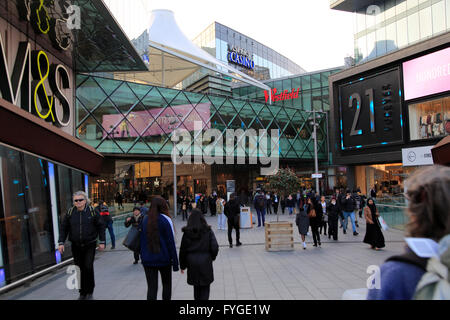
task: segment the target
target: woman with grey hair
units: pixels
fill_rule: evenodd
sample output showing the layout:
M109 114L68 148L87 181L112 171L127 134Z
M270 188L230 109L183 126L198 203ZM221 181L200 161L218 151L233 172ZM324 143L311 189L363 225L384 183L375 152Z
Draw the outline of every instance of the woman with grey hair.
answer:
M381 289L369 289L368 300L409 300L417 297L417 291L422 285L422 276L429 274L436 262L435 258L424 258L420 246L413 246L413 242L421 242L422 247L427 248L429 242L441 242L435 245L439 250L439 254L435 253L439 264L447 270L450 266L444 264L450 264L450 251L448 238L450 237L450 168L437 165L416 171L405 183L405 195L408 201L407 213L409 220L407 227L407 236L413 239L408 239L408 245L404 254L389 258L381 267ZM441 290L440 295L449 294L448 290ZM427 290L428 294L434 290ZM444 279L447 283L448 288L448 280ZM427 285L432 283L427 281Z

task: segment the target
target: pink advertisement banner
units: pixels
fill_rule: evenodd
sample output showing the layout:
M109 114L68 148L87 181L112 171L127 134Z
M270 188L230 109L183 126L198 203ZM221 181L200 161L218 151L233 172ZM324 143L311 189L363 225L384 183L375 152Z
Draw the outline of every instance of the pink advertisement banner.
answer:
M403 63L404 88L405 94L405 100L409 100L443 92L450 90L450 47L445 49L444 49L407 62Z
M123 120L122 115L104 115L102 119L102 126L106 131L111 132L112 128L116 127L111 135L113 138L123 138L143 136L156 136L165 134L169 134L178 128L190 131L194 131L194 122L198 121L202 123L203 129L210 129L210 124L208 121L210 117L210 103L198 104L193 111L194 106L190 104L186 105L173 106L170 108L158 108L147 111L143 111L131 112L127 117L128 122ZM149 128L146 127L153 123ZM187 119L183 120L187 115ZM105 137L106 133L102 136Z

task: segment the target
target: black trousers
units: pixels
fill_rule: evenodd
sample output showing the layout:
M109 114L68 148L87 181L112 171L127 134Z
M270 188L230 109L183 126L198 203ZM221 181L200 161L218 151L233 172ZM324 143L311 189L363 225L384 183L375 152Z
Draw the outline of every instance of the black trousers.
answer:
M324 230L324 235L327 235L327 227L328 223L326 222L322 222L321 226L320 227L320 234L322 234L322 227Z
M228 236L229 244L232 244L232 230L235 229L236 233L236 243L239 243L240 235L240 227L239 223L240 221L240 217L239 215L227 220L228 224Z
M319 241L319 243L321 242L320 239L319 229L318 225L314 224L312 224L311 227L313 238L314 243L316 246Z
M139 261L139 258L140 254L137 250L136 252L133 252L135 261Z
M92 294L94 290L95 285L94 272L94 260L96 249L96 242L86 245L82 245L72 244L72 251L75 265L79 267L80 273L80 287L79 291L80 295Z
M273 206L274 210L274 214L277 214L278 210L278 203L274 203Z
M162 283L162 300L171 300L172 278L172 266L171 265L163 267L148 267L144 266L147 281L148 289L147 296L147 300L157 300L158 280L158 271L161 275Z
M330 219L330 217L328 222L329 226L329 231L328 229L329 235L333 236L334 241L335 240L338 240L338 219Z
M268 214L272 214L271 205L269 202L266 207L267 207L266 212Z
M206 285L208 286L194 286L194 300L209 300L210 290L210 285Z

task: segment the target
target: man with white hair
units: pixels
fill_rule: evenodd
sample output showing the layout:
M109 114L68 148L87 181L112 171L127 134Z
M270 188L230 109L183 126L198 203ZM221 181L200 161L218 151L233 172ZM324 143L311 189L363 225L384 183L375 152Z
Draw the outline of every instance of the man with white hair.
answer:
M90 205L90 201L86 193L82 191L74 192L73 199L74 207L71 207L63 219L60 232L58 250L62 255L64 252L64 243L68 235L72 245L72 251L75 265L79 267L81 278L79 300L91 300L95 285L94 274L94 260L97 241L97 237L99 237L99 250L104 250L105 246L105 227L98 212Z

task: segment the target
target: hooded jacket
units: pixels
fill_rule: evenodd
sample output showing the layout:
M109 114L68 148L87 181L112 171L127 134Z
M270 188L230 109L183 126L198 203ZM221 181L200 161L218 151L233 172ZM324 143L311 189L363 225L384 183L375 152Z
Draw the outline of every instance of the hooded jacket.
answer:
M187 282L189 285L200 286L205 286L209 285L214 281L213 266L212 262L216 259L219 249L217 241L213 232L209 226L206 230L202 230L200 231L196 229L192 230L187 228L183 229L184 234L182 238L179 257L180 267L183 270L187 268Z

